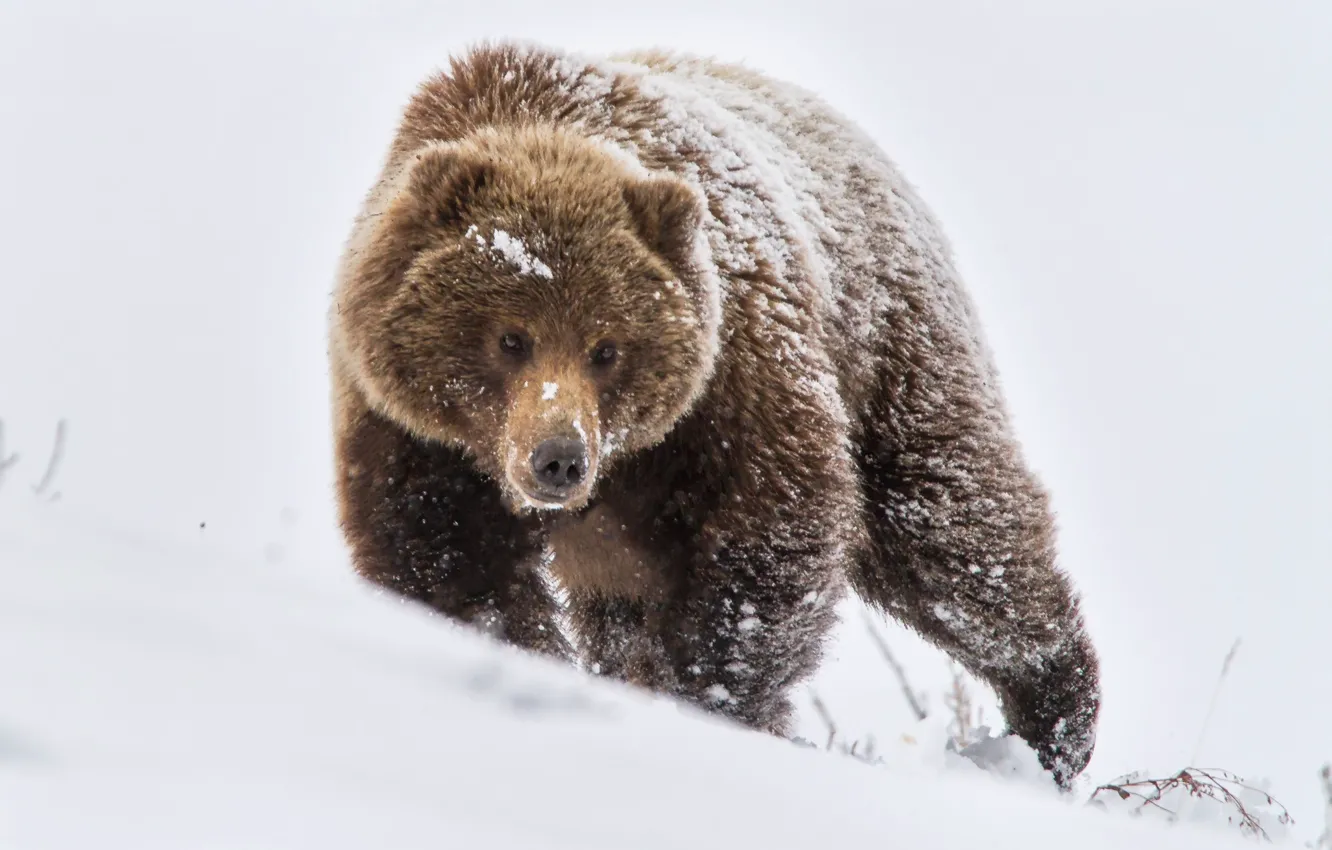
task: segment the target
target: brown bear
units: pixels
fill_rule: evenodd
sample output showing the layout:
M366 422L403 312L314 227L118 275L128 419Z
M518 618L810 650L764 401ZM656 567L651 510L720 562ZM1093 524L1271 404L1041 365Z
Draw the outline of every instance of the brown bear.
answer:
M1099 704L1098 663L1068 580L1058 567L1048 498L1014 440L992 359L936 221L878 146L812 94L737 66L657 52L587 59L535 46L504 44L474 48L421 86L407 105L385 163L346 244L331 312L330 347L340 517L358 572L377 583L519 646L584 663L591 670L691 701L756 728L789 735L791 690L815 669L845 587L919 632L996 690L1010 730L1028 741L1062 786L1091 758Z

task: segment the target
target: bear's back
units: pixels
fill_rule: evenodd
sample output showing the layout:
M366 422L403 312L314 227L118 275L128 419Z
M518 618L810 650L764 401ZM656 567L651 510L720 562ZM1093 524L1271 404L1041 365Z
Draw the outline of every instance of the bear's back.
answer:
M946 338L969 349L963 359L988 372L993 368L970 301L953 267L950 247L935 218L882 149L858 127L815 94L743 67L690 56L650 52L615 57L635 80L638 92L657 105L658 125L633 140L650 165L663 165L697 181L709 199L713 214L711 243L732 301L759 275L797 309L815 312L848 409L855 409L883 378L879 368L887 351L929 350Z

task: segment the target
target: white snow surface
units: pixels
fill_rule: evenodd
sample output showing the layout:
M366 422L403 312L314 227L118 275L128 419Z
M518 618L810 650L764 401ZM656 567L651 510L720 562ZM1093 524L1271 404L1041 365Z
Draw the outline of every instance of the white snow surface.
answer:
M783 742L502 647L348 580L314 581L309 573L228 555L207 542L170 544L105 527L61 506L8 501L0 519L0 782L0 846L6 850L202 848L578 848L948 848L952 847L1171 850L1245 846L1228 834L1147 824L1074 805L1031 780L1006 780L928 746L891 748L880 766Z

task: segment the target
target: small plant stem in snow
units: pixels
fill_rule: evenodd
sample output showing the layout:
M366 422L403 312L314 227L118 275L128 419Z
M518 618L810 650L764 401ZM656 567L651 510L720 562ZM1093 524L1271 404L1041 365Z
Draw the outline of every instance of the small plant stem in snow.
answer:
M837 729L832 717L826 706L816 692L810 691L813 706L828 730L828 738L826 744L826 750L831 750L837 734Z
M57 422L55 440L51 455L46 470L38 484L34 486L34 493L39 496L45 495L53 481L63 458L66 436L67 424L66 420L62 419ZM53 499L56 494L52 494Z
M4 423L0 420L0 484L2 484L6 473L16 464L19 458L17 454L6 455L4 444Z
M1325 829L1316 847L1332 849L1332 762L1322 768L1320 774L1325 804Z
M879 632L868 611L862 611L866 626L879 651L894 673L902 689L904 695L913 713L919 721L926 719L927 713L909 682L904 669L889 648L886 641Z
M1267 805L1276 808L1278 822L1289 824L1294 822L1285 807L1264 791L1247 784L1235 775L1223 770L1188 767L1171 776L1161 779L1140 778L1133 775L1096 787L1087 803L1097 803L1100 795L1113 795L1125 801L1132 801L1138 810L1153 808L1162 811L1172 821L1179 820L1180 812L1165 806L1162 799L1172 792L1182 792L1181 802L1207 798L1222 804L1234 811L1236 818L1231 821L1243 834L1271 842L1269 835L1255 815L1246 808L1239 795L1244 792L1261 796Z
M1199 735L1193 756L1191 760L1194 764L1198 762L1205 737L1218 701L1221 690L1240 644L1240 638L1236 639L1225 658L1212 695Z
M945 704L953 713L953 718L949 728L950 737L959 752L973 742L973 730L979 725L978 721L973 722L972 711L973 706L970 692L964 677L964 672L960 665L951 664L953 675L952 684L944 699Z

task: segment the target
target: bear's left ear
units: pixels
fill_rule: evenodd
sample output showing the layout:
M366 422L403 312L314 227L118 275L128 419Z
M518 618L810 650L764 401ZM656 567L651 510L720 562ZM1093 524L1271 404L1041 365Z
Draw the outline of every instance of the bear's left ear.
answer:
M655 177L644 180L634 180L623 187L623 197L638 233L647 245L673 263L684 263L692 249L696 231L702 220L702 208L699 196L686 182L674 177Z

